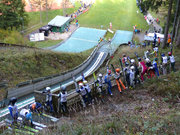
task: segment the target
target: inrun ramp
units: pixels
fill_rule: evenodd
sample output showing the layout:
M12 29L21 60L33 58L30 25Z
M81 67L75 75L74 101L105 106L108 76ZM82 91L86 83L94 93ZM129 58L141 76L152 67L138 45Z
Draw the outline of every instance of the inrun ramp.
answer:
M106 32L106 30L102 30L93 28L89 28L81 27L77 29L71 36L67 41L61 44L58 44L60 45L52 50L56 51L65 52L69 52L78 53L92 48L98 44L98 39L99 41L100 37L104 37L104 36Z
M133 34L133 32L129 31L117 30L112 40L111 45L111 49L110 53L113 54L119 46L120 45L126 43L127 43L132 40Z

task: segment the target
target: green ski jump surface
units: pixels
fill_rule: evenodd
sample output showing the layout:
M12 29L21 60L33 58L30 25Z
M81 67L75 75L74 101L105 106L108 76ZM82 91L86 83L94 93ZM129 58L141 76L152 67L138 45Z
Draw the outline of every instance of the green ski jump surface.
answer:
M81 27L79 28L72 34L70 38L61 44L59 44L59 46L53 49L55 51L75 53L83 52L84 51L92 48L98 44L98 40L103 37L104 37L104 36L106 32L106 30L102 30L93 28L89 28Z

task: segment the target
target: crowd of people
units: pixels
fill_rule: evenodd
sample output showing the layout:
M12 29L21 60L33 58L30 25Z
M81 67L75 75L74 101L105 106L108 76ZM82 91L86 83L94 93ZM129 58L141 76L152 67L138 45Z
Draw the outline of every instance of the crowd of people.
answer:
M83 107L94 104L94 95L99 97L102 102L104 102L105 93L110 94L108 95L113 96L111 80L115 80L118 87L120 93L122 93L122 88L123 90L130 89L134 89L137 84L142 84L146 79L150 79L155 77L159 77L161 75L165 75L169 72L175 72L175 58L173 54L172 48L167 54L159 52L159 47L160 45L159 40L157 43L157 37L155 33L153 45L154 46L152 50L150 49L144 52L144 56L140 57L135 52L136 59L131 58L124 53L120 59L121 63L121 67L114 68L112 64L112 72L108 65L107 72L103 74L99 72L97 80L95 74L93 74L94 78L94 85L96 86L94 91L92 92L91 88L83 76L82 78L83 80L79 82L78 86L75 91L79 94L82 99ZM49 108L51 114L54 112L53 106L51 88L46 86L45 92L46 96L45 106L40 103L36 102L30 105L28 109L23 109L19 112L16 105L17 99L14 97L10 100L8 109L12 118L12 122L16 122L19 115L23 118L24 123L29 123L33 127L32 118L32 113L42 114L45 109ZM67 99L68 95L65 84L60 87L60 92L58 96L59 100L58 101L58 112L68 113ZM170 39L167 44L171 45Z
M122 68L118 67L116 68L114 73L113 74L109 67L107 67L107 73L103 76L102 72L99 74L97 79L95 79L96 91L103 101L102 96L103 98L105 93L109 93L109 95L113 96L112 88L112 84L111 81L115 79L119 89L119 90L122 94L122 88L123 90L128 89L133 89L135 88L137 84L142 84L146 79L150 79L154 77L158 77L161 75L166 75L168 72L175 71L175 59L172 53L172 51L168 52L168 54L162 53L160 56L158 45L152 49L152 52L149 48L148 50L144 52L144 56L142 58L140 57L136 54L137 60L133 59L132 59L124 54L123 55L121 61L122 59ZM82 96L83 101L85 105L89 105L93 104L94 98L92 95L92 91L90 86L89 86L87 81L85 79L81 82L79 82L79 88L75 91ZM66 108L62 111L67 113L67 93L63 95L63 92L62 92L59 97L61 98L61 104ZM64 87L60 89L63 91L66 91L65 85Z

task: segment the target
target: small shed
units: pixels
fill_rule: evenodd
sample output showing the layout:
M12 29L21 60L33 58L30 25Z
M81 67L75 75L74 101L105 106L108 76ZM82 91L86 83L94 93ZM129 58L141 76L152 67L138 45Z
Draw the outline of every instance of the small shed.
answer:
M69 26L70 21L70 17L58 16L57 16L49 22L48 25L52 27L52 32L60 32L60 33L64 32L65 28L68 26Z

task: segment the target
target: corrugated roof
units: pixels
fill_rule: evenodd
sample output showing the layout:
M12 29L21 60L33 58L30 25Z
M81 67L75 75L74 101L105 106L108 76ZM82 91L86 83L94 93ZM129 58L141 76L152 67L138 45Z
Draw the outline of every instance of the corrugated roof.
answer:
M57 16L49 22L48 25L60 27L65 24L69 19L70 21L70 17L58 16Z

